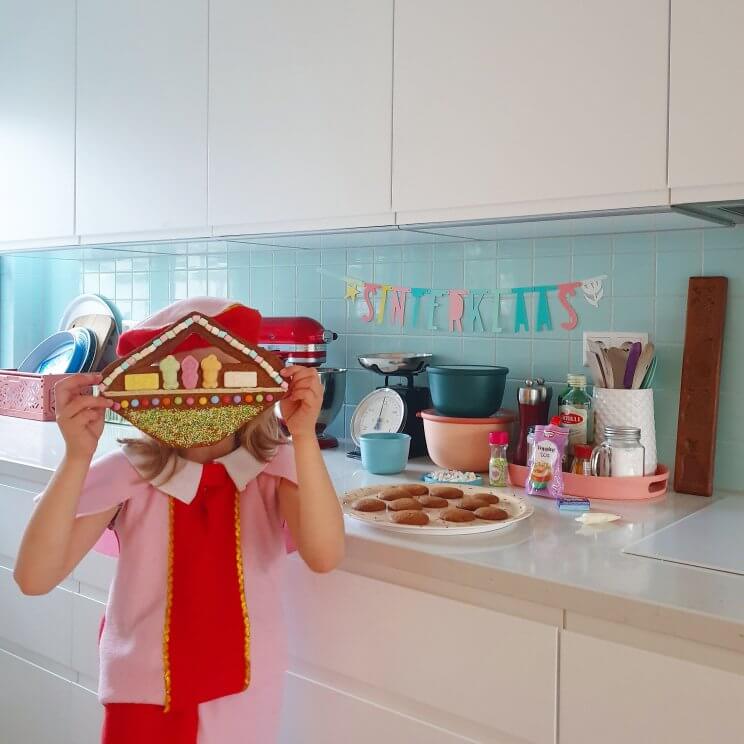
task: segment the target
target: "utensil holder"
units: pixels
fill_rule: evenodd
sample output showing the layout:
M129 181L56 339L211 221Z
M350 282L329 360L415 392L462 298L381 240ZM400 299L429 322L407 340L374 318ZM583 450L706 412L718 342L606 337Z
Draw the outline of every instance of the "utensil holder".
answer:
M645 461L644 474L649 477L657 471L657 457L653 393L653 389L612 389L595 387L593 392L594 408L594 436L595 444L601 444L605 425L609 425L638 427L641 432L641 443L645 450Z

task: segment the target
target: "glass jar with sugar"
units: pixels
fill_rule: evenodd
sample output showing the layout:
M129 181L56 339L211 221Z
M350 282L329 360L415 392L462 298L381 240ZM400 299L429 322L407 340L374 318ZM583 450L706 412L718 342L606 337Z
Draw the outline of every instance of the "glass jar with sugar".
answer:
M594 449L591 459L591 471L593 475L609 477L639 477L644 475L645 450L640 441L641 429L634 427L606 425L604 431L604 441Z

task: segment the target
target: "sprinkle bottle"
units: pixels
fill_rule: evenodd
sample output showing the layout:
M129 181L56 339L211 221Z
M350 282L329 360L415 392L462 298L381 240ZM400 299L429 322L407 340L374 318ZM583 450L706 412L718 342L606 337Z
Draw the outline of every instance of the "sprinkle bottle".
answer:
M509 441L508 432L498 431L489 433L490 456L489 463L489 482L491 486L498 487L505 487L509 485L508 472L507 449Z

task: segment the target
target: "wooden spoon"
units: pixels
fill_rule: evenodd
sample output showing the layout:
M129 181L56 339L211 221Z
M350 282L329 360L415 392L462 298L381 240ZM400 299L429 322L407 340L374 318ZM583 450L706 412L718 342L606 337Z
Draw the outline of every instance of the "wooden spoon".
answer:
M607 383L597 354L590 349L588 351L588 361L591 372L592 373L593 383L595 387L607 387Z
M602 342L589 340L588 343L589 350L595 354L602 374L601 375L605 383L605 387L610 389L614 387L614 385L611 367L606 356L606 350Z
M611 347L607 349L607 357L612 370L614 385L616 389L622 389L625 370L627 363L627 354L623 349L616 347Z

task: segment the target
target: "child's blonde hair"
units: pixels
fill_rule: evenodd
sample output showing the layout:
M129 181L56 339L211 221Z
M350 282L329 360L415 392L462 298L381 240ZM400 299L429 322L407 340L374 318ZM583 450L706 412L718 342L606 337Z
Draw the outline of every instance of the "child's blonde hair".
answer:
M235 432L236 446L243 447L260 461L267 462L272 459L278 446L287 440L282 433L273 408L269 408ZM178 454L178 450L149 437L131 437L118 440L120 444L125 445L141 458L141 465L138 469L143 477L148 480L156 479L168 468L174 454Z

